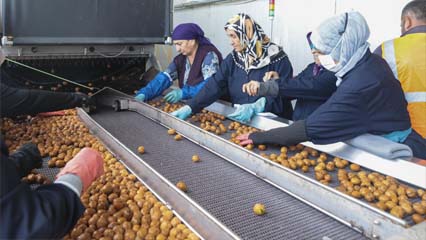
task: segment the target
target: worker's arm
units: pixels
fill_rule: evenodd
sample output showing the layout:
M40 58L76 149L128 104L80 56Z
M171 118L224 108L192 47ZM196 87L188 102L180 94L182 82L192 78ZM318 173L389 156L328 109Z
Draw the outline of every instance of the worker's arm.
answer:
M226 93L227 89L227 82L228 78L230 69L229 68L233 62L231 53L222 63L219 69L204 86L188 103L192 111L192 113L196 113L200 111L207 106L211 104L221 97L222 95Z
M1 142L1 157L0 162L1 166L0 185L0 223L0 239L43 239L60 238L70 231L83 213L84 209L78 194L63 184L52 184L39 187L35 190L31 190L29 185L20 181L20 175L13 161L9 159L6 145Z
M303 99L318 100L327 100L333 93L336 89L336 78L333 72L323 69L317 76L313 76L313 69L312 64L294 78L280 78L278 81L279 91L279 95L291 98Z
M264 112L271 112L281 117L288 119L292 119L293 109L291 105L290 99L285 97L279 96L266 96L266 102ZM293 69L291 64L287 56L281 60L277 62L272 64L272 68L268 71L275 71L279 73L282 78L291 78L293 74Z
M27 183L21 183L19 174L12 161L9 159L6 145L2 141L1 146L1 183L0 202L1 206L0 217L1 222L0 227L0 239L53 239L61 238L71 230L84 211L84 207L80 200L80 194L88 189L92 182L101 175L103 174L103 159L99 152L89 148L82 149L61 171L57 176L55 183L38 187L36 190L31 190Z
M367 104L365 104L365 99L360 98L360 92L355 92L343 91L343 89L339 89L342 91L337 90L329 99L311 114L310 114L306 120L306 133L313 143L318 144L328 144L348 140L368 132L368 128L370 123L370 119L368 119L368 113Z
M313 73L314 63L312 63L300 73L300 74L293 78L283 78L281 77L275 80L271 80L264 82L260 82L252 81L244 86L242 90L246 92L250 95L267 96L280 96L290 98L313 100L327 100L333 93L336 89L336 78L333 72L323 69L318 75L314 76Z
M2 224L0 224L0 239L44 239L61 238L71 230L82 215L84 211L84 207L81 202L79 196L69 188L62 184L52 184L38 187L36 190L31 190L27 184L21 183L9 193L1 197L1 206L0 217ZM8 180L1 177L3 182Z
M302 142L310 140L306 133L305 123L304 119L300 121L297 121L290 125L286 127L277 128L262 132L257 132L249 134L244 134L237 137L241 145L254 144L274 144L285 145L287 146L297 144Z
M88 101L88 95L77 93L63 93L40 90L35 90L15 88L2 84L1 85L1 101L0 105L1 117L11 117L19 115L33 114L77 107L87 103Z
M17 150L12 154L9 156L9 160L15 164L18 173L20 177L23 177L30 173L31 170L35 168L40 168L42 165L42 158L38 149L37 146L32 143L28 143L23 145Z
M164 72L159 72L152 81L149 82L146 86L142 88L137 91L136 96L140 96L143 95L143 101L148 101L162 94L162 92L170 87L175 79L177 79L177 68L175 63L171 62L168 67ZM139 99L141 98L136 97Z

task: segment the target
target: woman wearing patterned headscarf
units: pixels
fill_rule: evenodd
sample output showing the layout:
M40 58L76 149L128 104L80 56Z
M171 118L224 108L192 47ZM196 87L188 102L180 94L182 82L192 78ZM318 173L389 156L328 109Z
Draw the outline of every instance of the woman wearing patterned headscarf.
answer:
M203 108L209 105L218 99L224 94L228 93L233 104L239 104L235 112L229 115L230 118L243 122L248 122L256 114L262 112L271 112L287 119L291 119L292 113L292 108L290 102L286 99L279 97L268 97L248 96L241 91L243 85L251 80L262 81L266 72L275 71L285 78L292 77L292 67L285 52L277 45L272 43L261 27L247 14L240 13L232 18L226 23L225 28L227 34L230 39L233 50L226 58L221 65L219 70L213 77L195 97L189 101L187 105L172 114L182 119L187 118L190 114L199 112Z
M175 103L183 99L189 99L196 95L198 92L218 69L219 65L222 60L222 55L214 45L205 37L202 29L196 23L185 23L176 26L172 34L173 43L179 55L175 57L173 61L164 72L158 73L154 79L149 84L138 91L135 98L140 101L148 101L162 94L161 93L172 85L173 80L179 79L179 88L168 93L164 98L168 102Z
M426 159L426 142L411 127L409 116L406 108L407 104L400 84L385 61L378 56L371 54L367 40L369 36L369 28L363 16L357 12L349 12L327 19L313 32L310 38L314 47L319 52L318 56L322 66L333 72L338 79L337 84L337 89L331 97L305 120L297 121L288 127L278 128L263 132L242 135L238 137L243 145L251 144L275 143L285 145L290 145L309 140L317 144L328 144L351 139L366 133L382 136L392 141L409 145L415 157Z

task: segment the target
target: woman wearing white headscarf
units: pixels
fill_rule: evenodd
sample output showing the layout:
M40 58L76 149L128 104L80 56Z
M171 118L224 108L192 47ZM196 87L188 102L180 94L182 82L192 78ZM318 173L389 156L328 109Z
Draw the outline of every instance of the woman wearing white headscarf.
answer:
M348 140L366 133L380 135L390 140L408 145L413 151L414 156L420 158L426 158L426 142L412 129L407 109L407 105L399 81L395 79L391 70L384 60L370 52L367 40L370 34L368 26L363 16L357 12L349 12L325 20L311 35L311 40L315 48L320 52L319 57L322 66L334 72L338 79L336 92L322 105L305 120L295 122L287 127L273 129L269 131L242 135L238 137L243 145L251 143L258 144L278 143L284 145L290 145L309 140L317 144L328 144Z

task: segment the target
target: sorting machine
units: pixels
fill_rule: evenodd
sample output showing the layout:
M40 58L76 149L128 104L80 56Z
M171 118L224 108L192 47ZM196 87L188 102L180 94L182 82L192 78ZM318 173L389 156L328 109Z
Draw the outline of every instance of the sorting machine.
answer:
M230 142L227 134L219 136L202 129L191 121L182 121L159 109L148 104L135 101L132 97L112 89L106 88L93 95L99 107L96 112L89 115L80 109L79 115L91 130L143 182L205 239L361 239L365 238L378 239L424 239L426 222L415 224L410 217L400 219L371 205L367 202L336 191L337 181L327 186L315 180L312 172L304 173L284 167L261 156L258 151L251 151ZM303 143L307 146L328 153L329 157L338 156L361 165L364 171L370 172L375 171L394 177L399 172L410 171L411 175L419 173L415 179L406 178L402 180L408 186L424 189L424 167L401 159L393 161L389 164L399 164L400 168L387 172L386 168L377 168L371 161L391 162L342 143L335 145L316 146L311 143ZM261 116L256 116L251 125L262 130L287 125L280 119L271 119ZM233 111L232 106L218 102L209 106L207 110L224 115ZM258 202L265 204L268 213L263 216L255 216L251 209ZM172 128L185 137L183 141L176 141L166 133L168 128ZM175 183L182 180L188 185L188 192L184 193L175 187ZM136 148L141 145L145 146L146 154L139 155ZM193 163L190 157L195 154L200 155L201 162ZM268 152L280 149L276 147L268 146Z

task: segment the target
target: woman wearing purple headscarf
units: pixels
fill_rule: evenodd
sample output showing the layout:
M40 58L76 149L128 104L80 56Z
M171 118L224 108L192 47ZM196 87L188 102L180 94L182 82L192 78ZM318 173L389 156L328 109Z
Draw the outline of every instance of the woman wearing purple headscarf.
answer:
M172 36L173 42L179 55L175 57L166 70L157 74L155 78L146 86L138 91L135 98L141 101L148 101L160 95L161 93L172 85L173 80L178 79L180 88L170 92L163 98L168 102L175 103L183 99L189 99L196 95L199 91L218 69L222 58L221 54L217 48L205 37L202 29L196 23L185 23L177 26L174 30Z

